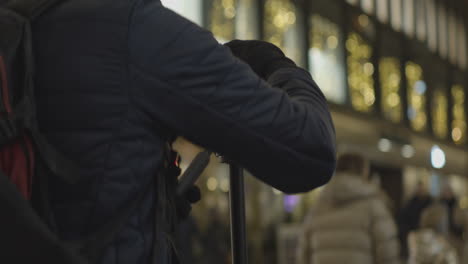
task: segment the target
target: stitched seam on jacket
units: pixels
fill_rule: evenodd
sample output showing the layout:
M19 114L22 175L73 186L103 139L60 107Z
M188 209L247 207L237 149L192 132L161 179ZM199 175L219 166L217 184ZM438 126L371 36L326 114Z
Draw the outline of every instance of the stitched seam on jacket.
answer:
M127 61L125 70L126 76L127 85L124 86L127 88L127 96L126 109L122 112L121 117L118 122L115 122L114 127L118 129L112 129L111 137L109 139L109 144L107 148L104 160L104 170L109 172L110 166L109 161L112 147L115 147L115 139L118 134L122 133L123 127L119 126L125 118L126 119L130 111L129 94L130 79L129 62L129 49L128 40L130 24L130 17L133 13L137 1L134 1L127 20L126 23L127 28L126 37L126 47L127 45L126 61ZM96 193L94 199L94 204L91 215L90 219L88 222L88 230L90 225L93 221L91 219L95 219L97 213L99 197L103 196L101 192L104 180L104 178L102 175L97 179L96 186ZM111 245L115 243L118 239L119 234L117 234L114 240ZM113 248L116 252L117 255L117 248Z
M135 15L135 11L140 4L141 4L142 0L135 0L132 7L131 11L129 14L128 20L126 40L127 44L126 63L126 71L128 83L128 87L133 87L133 82L131 78L130 70L131 60L131 48L130 42L131 28L133 24L133 20ZM140 228L137 230L142 239L145 247L152 242L147 240L146 235L146 231L144 228ZM127 94L129 102L129 109L131 104L133 107L135 104L133 97L133 94L130 88L127 89ZM141 227L142 225L142 208L140 204L137 211L137 220ZM150 198L155 199L155 194L156 190L154 187L151 194L149 194ZM156 239L153 231L153 243L155 243ZM151 256L152 252L150 251L149 259ZM153 184L152 180L149 184ZM151 205L154 206L154 204Z

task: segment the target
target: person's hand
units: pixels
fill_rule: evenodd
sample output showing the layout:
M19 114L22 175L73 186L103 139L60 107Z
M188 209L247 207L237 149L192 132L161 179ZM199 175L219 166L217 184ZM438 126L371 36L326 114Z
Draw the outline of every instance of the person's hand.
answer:
M181 195L175 195L175 207L178 221L181 221L185 219L189 216L192 207L191 204L198 202L201 198L201 194L200 190L196 185L192 185ZM172 150L170 156L171 154L169 165L166 171L167 175L173 179L177 179L180 175L182 171L180 167L179 168L182 158L176 150Z
M201 194L200 190L197 186L193 185L183 194L185 195L178 196L177 195L175 200L176 204L177 216L179 221L185 219L189 216L190 213L192 208L192 204L198 202L201 198Z
M249 65L255 73L265 80L267 80L270 75L280 68L291 67L296 67L296 64L290 59L286 57L280 48L268 42L257 40L233 40L223 45L229 48L234 55Z

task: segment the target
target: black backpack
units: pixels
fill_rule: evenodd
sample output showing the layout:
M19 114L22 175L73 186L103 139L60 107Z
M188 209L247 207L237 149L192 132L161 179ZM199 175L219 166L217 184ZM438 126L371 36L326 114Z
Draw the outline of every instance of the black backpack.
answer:
M33 89L34 64L32 50L30 21L34 19L58 1L50 0L14 1L0 2L0 177L0 206L2 213L0 219L0 263L70 263L77 264L86 262L62 243L50 230L43 220L32 206L32 191L39 182L39 170L46 170L60 176L69 182L74 182L71 164L59 155L47 142L39 132L36 118Z
M41 263L54 264L81 264L97 262L106 247L113 239L129 217L139 204L147 192L142 192L134 202L115 216L113 220L102 229L80 241L65 242L60 240L49 226L51 214L47 190L49 177L61 177L64 182L75 184L79 179L76 167L49 145L38 129L34 99L34 61L32 44L31 22L48 9L61 2L60 0L0 0L0 211L0 263L11 264Z
M0 0L0 211L0 263L24 264L39 263L56 264L89 264L98 262L105 248L112 242L127 220L151 189L155 188L157 192L155 214L155 235L162 234L166 237L166 246L155 243L153 254L153 263L157 263L160 255L172 254L171 263L177 263L178 260L172 236L179 217L188 213L189 202L196 202L200 197L193 185L208 163L211 151L200 152L177 182L177 177L180 171L176 162L179 158L168 142L164 150L164 158L160 168L160 173L156 175L155 186L148 185L146 192L141 192L136 199L113 217L112 221L96 232L78 241L63 241L53 232L54 228L50 224L53 218L48 195L48 182L50 177L60 177L65 183L76 184L80 179L77 167L53 148L41 134L37 122L34 98L34 60L32 44L31 23L45 11L65 0ZM172 142L175 138L168 136L167 141Z

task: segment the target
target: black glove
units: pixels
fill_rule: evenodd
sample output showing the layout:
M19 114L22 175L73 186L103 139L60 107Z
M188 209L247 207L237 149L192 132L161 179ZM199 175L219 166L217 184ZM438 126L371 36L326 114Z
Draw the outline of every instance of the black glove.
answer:
M177 217L178 221L186 219L189 215L192 207L191 204L198 202L201 198L201 194L200 190L197 186L193 185L186 190L182 195L175 195L175 204ZM176 151L171 151L169 165L167 169L167 175L173 179L177 179L177 177L181 174L181 170L179 166L181 161L181 157Z
M267 80L270 75L280 68L291 67L296 67L296 64L290 59L286 57L280 48L268 42L256 40L234 40L224 44L224 45L230 48L231 52L237 57L248 64L252 68L255 73L265 80Z
M201 198L201 194L200 190L197 186L193 185L185 192L183 196L176 196L175 202L176 202L177 217L179 221L187 218L189 215L192 207L191 204L198 202Z

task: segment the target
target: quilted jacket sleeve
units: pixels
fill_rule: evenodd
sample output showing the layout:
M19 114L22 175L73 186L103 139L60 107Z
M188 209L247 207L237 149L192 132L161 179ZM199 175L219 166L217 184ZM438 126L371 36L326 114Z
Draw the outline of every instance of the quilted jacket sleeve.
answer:
M130 69L132 76L132 95L136 104L156 122L161 122L179 135L187 138L195 143L224 155L236 161L260 179L276 188L289 193L304 192L325 184L331 177L335 164L335 132L324 96L306 70L296 68L282 69L277 71L266 81L260 79L247 65L233 56L227 48L219 44L210 33L164 7L157 1L149 1L141 0L135 8L129 31Z

